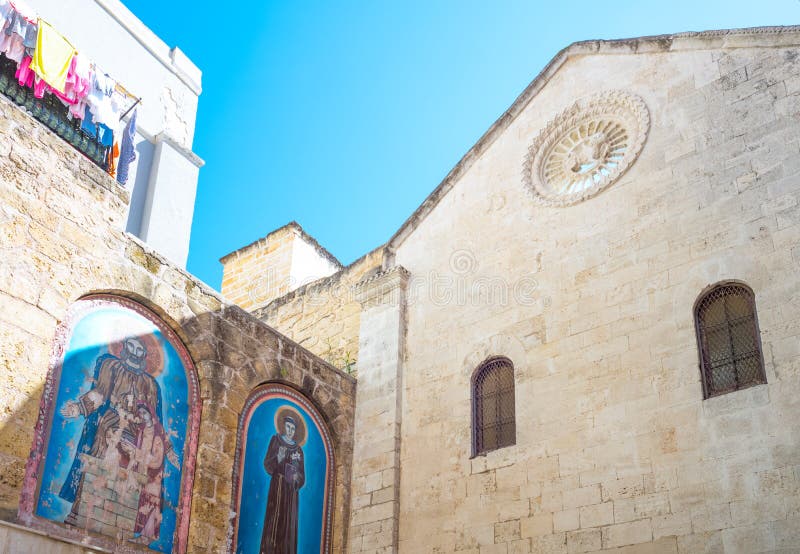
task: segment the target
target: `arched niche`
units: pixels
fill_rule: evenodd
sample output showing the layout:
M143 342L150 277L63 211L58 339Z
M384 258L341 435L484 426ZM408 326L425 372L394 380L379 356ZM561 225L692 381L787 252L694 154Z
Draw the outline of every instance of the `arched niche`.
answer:
M245 403L239 422L233 480L234 492L232 500L233 526L229 551L239 554L266 552L311 552L330 553L335 471L334 454L330 433L321 414L311 401L295 389L280 383L266 383L254 389Z
M21 522L57 535L122 552L146 549L158 552L186 552L201 403L197 373L190 356L175 332L153 312L129 298L99 293L75 301L57 330L51 366L45 385L31 455L27 464L19 515Z

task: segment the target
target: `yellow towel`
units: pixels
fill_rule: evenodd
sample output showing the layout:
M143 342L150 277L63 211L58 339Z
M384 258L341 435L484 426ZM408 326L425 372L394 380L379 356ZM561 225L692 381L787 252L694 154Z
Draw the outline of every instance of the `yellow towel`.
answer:
M76 51L69 41L44 20L38 19L37 41L32 61L29 67L44 81L59 92L64 93L67 74Z

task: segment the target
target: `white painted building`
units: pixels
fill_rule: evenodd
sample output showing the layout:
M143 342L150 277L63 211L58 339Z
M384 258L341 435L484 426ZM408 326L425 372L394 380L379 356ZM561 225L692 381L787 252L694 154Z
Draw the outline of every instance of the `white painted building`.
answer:
M138 106L135 146L137 157L131 166L127 188L132 194L126 230L139 237L180 266L186 266L199 170L204 163L192 150L198 99L201 92L201 70L177 47L170 47L150 30L118 0L29 0L29 5L68 39L75 47L141 100Z

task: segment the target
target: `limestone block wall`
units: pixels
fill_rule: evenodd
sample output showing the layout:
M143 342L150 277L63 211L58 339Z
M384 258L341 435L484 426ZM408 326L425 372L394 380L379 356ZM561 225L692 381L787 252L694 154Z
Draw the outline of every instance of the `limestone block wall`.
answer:
M335 366L353 372L357 372L359 356L359 328L362 308L357 299L355 285L365 277L377 271L381 266L383 258L383 248L381 247L367 254L338 273L300 288L273 301L262 308L254 311L254 315L270 326Z
M796 31L592 45L566 60L515 119L468 161L449 194L396 247L396 263L410 270L402 410L399 548L400 552L539 553L557 554L595 552L672 554L790 552L800 549L800 315L797 280L800 259L800 41ZM653 123L640 157L621 180L593 199L566 208L536 206L519 178L528 146L545 123L580 97L611 88L627 90L644 98ZM696 298L708 284L735 278L750 284L755 293L768 383L703 401L692 308ZM514 363L516 386L516 445L471 459L470 376L481 361L492 355L505 355Z
M252 311L302 286L318 280L339 271L342 267L336 258L323 248L295 222L291 222L260 239L225 256L220 260L223 266L222 294L244 309Z
M336 463L333 525L334 551L342 551L347 536L355 383L353 379L233 305L123 231L128 200L127 193L91 163L12 104L0 99L0 407L0 520L15 521L26 459L30 450L43 387L48 369L56 327L71 303L91 292L109 292L133 298L157 313L176 331L191 355L199 375L202 407L188 543L188 552L224 553L231 522L231 491L237 423L245 401L253 387L270 380L281 381L303 392L319 407L332 433Z
M223 275L221 290L224 296L242 308L248 310L262 305L272 299L288 292L292 257L292 246L294 242L294 235L288 227L284 227L251 245L221 258L223 266Z
M359 438L354 450L352 469L352 502L350 539L348 552L387 553L398 552L399 517L400 513L399 486L402 471L398 446L402 424L402 396L403 354L405 346L405 305L408 274L403 268L397 268L371 276L357 284L357 298L363 307L359 337L361 358L361 367L357 400L355 434Z

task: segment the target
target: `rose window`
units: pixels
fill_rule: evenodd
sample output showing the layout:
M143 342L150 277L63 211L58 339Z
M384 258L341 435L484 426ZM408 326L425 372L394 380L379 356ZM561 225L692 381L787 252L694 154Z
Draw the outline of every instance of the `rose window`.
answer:
M644 143L649 126L649 117L643 101L638 97L618 91L612 91L579 101L558 116L543 129L530 146L523 170L523 178L528 188L540 202L553 205L568 205L593 196L618 179L637 157Z

